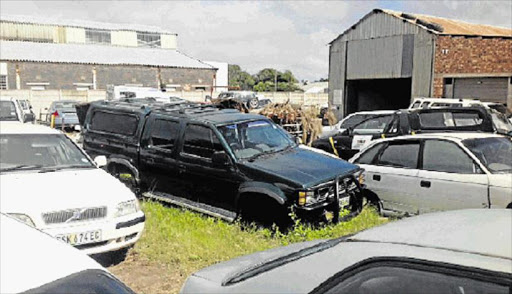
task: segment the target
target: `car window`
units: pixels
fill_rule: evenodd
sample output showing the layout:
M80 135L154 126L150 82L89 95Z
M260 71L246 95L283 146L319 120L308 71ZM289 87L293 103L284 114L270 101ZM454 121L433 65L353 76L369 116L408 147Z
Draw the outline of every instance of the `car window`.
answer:
M155 147L170 150L172 150L175 144L179 131L179 122L164 120L156 119L151 134L151 144Z
M372 164L376 156L379 152L385 145L385 143L379 143L381 144L377 144L374 146L365 151L355 162L355 163L364 164Z
M33 134L29 135L15 134L2 134L0 137L0 171L12 170L20 166L26 169L55 168L68 168L86 167L84 168L94 167L88 158L82 153L78 147L74 144L63 134Z
M511 139L504 137L491 137L487 138L467 139L463 141L463 144L470 149L473 154L493 173L512 173L512 143Z
M421 103L421 101L415 101L412 106L411 108L416 109L414 108L419 108L419 107Z
M347 293L364 294L368 293L377 294L423 293L427 294L436 293L471 294L484 293L509 293L509 288L505 285L495 283L462 276L455 276L440 272L432 272L425 270L387 266L380 266L367 269L352 275L336 284L324 293L330 294Z
M356 133L360 133L369 132L367 131L382 133L393 117L392 115L388 115L386 116L382 116L371 118L359 124L354 127L354 132Z
M452 142L437 140L427 140L424 142L423 157L423 162L422 169L426 170L444 172L469 174L475 173L474 163L470 157L460 148Z
M378 165L383 165L388 166L410 168L417 168L417 164L419 155L419 148L420 144L416 141L407 141L403 142L391 142L382 152L378 161Z
M430 113L420 113L419 115L420 123L422 127L446 127L469 126L476 126L482 124L482 119L478 113L472 112L467 113L447 112L434 112Z
M18 120L18 116L16 110L15 104L11 101L0 101L0 120L3 121L14 121Z
M93 115L91 120L90 127L91 130L112 133L120 134L125 135L131 135L135 134L137 127L138 119L135 115L116 113L112 113L100 111L96 111Z
M357 114L350 117L349 117L345 120L344 120L340 126L340 128L346 129L355 125L359 123L370 116L367 115Z
M219 151L223 151L223 148L219 140L213 130L205 126L195 125L190 124L186 127L185 131L185 135L183 148L183 152L188 154L193 155L204 158L211 159L214 152Z

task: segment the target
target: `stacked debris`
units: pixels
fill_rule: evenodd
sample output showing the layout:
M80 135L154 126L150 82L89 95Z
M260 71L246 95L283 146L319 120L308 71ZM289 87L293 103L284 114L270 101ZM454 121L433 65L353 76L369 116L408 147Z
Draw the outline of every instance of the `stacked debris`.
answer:
M245 104L238 101L234 99L212 99L211 102L213 104L220 109L236 109L241 112L245 113L249 113L249 110Z
M302 107L292 106L288 101L284 103L276 103L268 104L264 109L260 111L260 114L269 118L284 128L288 132L294 136L300 138L304 144L310 145L314 140L318 138L322 131L322 120L319 116L320 110L316 107Z

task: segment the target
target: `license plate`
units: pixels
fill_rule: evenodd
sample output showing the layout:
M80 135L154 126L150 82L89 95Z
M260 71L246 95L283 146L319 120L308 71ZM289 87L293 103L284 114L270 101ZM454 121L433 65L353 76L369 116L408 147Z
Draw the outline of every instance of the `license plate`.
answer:
M77 233L73 233L64 235L57 235L55 238L71 245L79 245L98 242L101 241L101 230L96 230L94 231L90 231Z
M350 201L350 197L344 197L339 199L339 205L342 209L343 208L349 205Z

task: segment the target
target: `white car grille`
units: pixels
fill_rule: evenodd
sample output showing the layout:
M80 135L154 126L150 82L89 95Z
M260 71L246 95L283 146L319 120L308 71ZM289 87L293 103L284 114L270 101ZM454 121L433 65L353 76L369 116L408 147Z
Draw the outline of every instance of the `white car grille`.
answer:
M90 208L74 209L58 211L55 212L43 213L43 219L46 224L50 224L67 223L81 221L97 219L104 218L107 214L107 207L97 207L95 208Z

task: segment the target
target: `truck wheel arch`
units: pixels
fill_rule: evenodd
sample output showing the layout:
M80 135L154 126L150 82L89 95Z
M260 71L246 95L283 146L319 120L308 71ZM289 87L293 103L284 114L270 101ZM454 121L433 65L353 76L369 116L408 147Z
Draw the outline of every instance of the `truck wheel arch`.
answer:
M263 197L267 197L274 200L279 204L284 206L288 200L282 191L278 187L271 184L258 182L248 182L250 183L245 183L240 186L237 197L235 203L236 208L239 210L240 208L241 201L245 196L257 194Z
M135 178L136 183L140 183L140 179L138 169L130 163L130 161L126 159L122 158L115 157L112 157L108 158L107 170L109 170L115 165L124 167L128 169L133 175Z

